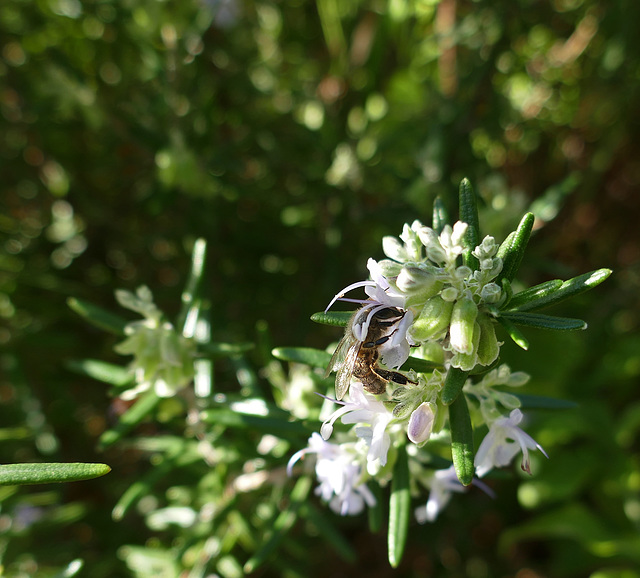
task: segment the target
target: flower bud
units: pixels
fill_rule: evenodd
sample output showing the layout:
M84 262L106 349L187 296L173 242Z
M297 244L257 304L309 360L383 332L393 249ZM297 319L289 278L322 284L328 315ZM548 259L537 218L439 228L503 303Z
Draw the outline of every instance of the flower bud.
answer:
M500 345L497 340L493 321L485 314L478 315L477 321L480 327L480 338L477 350L479 365L488 366L496 360L499 354L500 349Z
M435 416L431 403L424 402L413 411L410 418L407 430L407 434L410 441L416 444L421 444L427 441L430 437Z
M482 289L480 294L482 299L485 303L493 304L498 302L502 294L502 290L497 284L493 283L487 283Z
M475 322L478 315L478 308L474 301L469 298L465 297L455 302L451 315L450 332L450 341L451 347L454 351L465 354L470 354L473 350L473 335Z
M465 371L470 371L475 368L478 362L478 354L477 354L481 331L479 324L475 321L473 332L471 352L469 353L460 353L458 352L454 354L450 361L451 365Z
M404 245L398 238L391 236L384 236L382 242L382 246L384 254L395 261L404 262L407 260L407 251Z
M410 331L411 336L416 342L425 341L430 338L435 337L445 332L449 325L454 307L454 303L443 300L441 296L437 295L427 300L422 310L415 320Z

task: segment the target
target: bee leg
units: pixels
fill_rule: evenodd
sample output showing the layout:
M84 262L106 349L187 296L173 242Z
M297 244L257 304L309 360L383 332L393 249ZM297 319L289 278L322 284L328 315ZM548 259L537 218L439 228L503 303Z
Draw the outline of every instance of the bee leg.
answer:
M418 383L408 379L405 375L398 372L387 370L378 367L374 370L377 375L383 379L399 384L403 385L412 384L416 385Z
M370 348L378 347L379 346L387 342L391 337L397 330L397 329L390 334L379 339L375 341L372 341L364 342L361 347Z

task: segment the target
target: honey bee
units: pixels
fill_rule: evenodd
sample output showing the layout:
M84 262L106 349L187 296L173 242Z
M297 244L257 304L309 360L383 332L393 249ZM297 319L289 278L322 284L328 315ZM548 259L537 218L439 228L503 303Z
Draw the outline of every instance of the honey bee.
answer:
M362 383L365 390L377 395L385 392L388 381L400 384L414 383L401 373L381 368L378 364L380 346L387 342L397 329L392 329L404 316L404 312L398 308L390 307L380 308L371 315L366 335L360 339L356 334L357 328L360 328L372 311L371 306L366 306L354 312L345 330L345 334L336 349L325 372L327 378L332 371L337 370L335 386L337 400L341 400L349 389L351 377L355 377Z

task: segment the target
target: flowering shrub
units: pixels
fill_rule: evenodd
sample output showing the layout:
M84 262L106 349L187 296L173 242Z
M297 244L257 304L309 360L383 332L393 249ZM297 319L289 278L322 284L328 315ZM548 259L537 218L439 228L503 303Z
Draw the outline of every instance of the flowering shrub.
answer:
M134 402L100 438L104 448L133 437L124 444L149 453L156 469L126 490L112 511L118 521L138 503L150 531L181 528L164 553L173 560L185 535L196 542L188 557L174 563L175 571L192 567L190 561L224 546L213 558L210 567L221 568L230 562L224 553L258 542L241 570L250 574L267 560L299 516L305 517L334 547L345 550L329 523L307 499L316 478L315 494L338 516L355 516L366 510L381 512L385 487L389 487L389 563L396 567L402 558L413 507L417 522L433 522L454 495L473 485L492 497L496 494L487 482L496 469L507 467L518 456L523 471L531 474L531 452L547 453L523 428L527 405L555 407L556 399L515 394L529 376L500 362L499 326L524 350L529 345L519 326L566 330L585 329L584 321L541 314L537 310L594 287L611 273L604 269L565 281L556 280L514 293L512 285L533 225L533 215L525 215L516 231L500 244L490 235L480 239L474 194L467 180L460 187L460 220L451 225L437 202L431 228L418 221L405 226L399 238L383 238L384 260L368 260L370 279L353 283L335 295L324 312L311 317L319 322L344 327L344 336L333 353L307 348L279 348L272 351L275 358L292 362L288 375L274 358L265 361L261 374L272 387L268 395L258 386L258 374L243 355L251 345L213 342L201 282L206 245L201 239L194 244L191 275L182 294L182 308L174 324L154 303L149 288L115 292L120 304L145 318L130 322L75 299L70 305L90 321L125 339L114 346L117 353L133 356L127 368L86 359L81 371L111 384L120 403ZM193 492L169 489L165 499L142 504L144 490L171 468L176 468ZM235 365L237 382L213 392L213 360L225 356ZM153 567L154 549L128 549L127 564L133 567L142 559ZM298 477L281 513L272 492L283 492L293 476ZM132 430L151 417L156 433L145 437ZM358 304L356 312L329 311L338 300ZM220 520L215 512L224 512L231 501L237 505L227 519ZM363 288L367 298L352 297L350 292Z
M333 298L325 312L314 317L320 322L345 326L345 335L328 367L337 371L335 403L341 406L325 419L318 433L311 434L308 448L295 453L289 464L289 474L297 460L308 454L316 454L317 494L341 515L355 515L377 504L368 483L392 484L390 520L397 525L389 528L389 559L394 567L400 561L406 537L408 517L392 510L409 507L408 490L421 485L430 489L429 500L415 511L418 522L433 521L454 494L473 483L491 495L493 491L479 480L495 469L506 467L521 453L521 469L531 474L530 450L537 450L548 457L543 448L520 427L525 418L521 397L502 388L517 388L527 382L528 376L499 363L501 345L495 330L499 324L523 350L529 344L518 326L563 330L586 329L584 321L541 314L536 311L598 285L611 273L606 268L566 281L554 280L513 294L512 286L533 226L533 214L525 215L517 229L500 245L491 235L480 239L474 192L466 179L460 186L460 220L451 225L446 222L442 208L437 205L432 228L417 221L405 226L399 238L384 237L382 247L387 259L367 261L370 279L351 284ZM428 441L435 436L449 442L451 465L435 470L424 455L433 451ZM346 324L344 314L326 313L339 300L361 304ZM388 381L382 391L368 387L369 379ZM359 287L364 289L367 299L344 297ZM488 430L476 451L474 435ZM351 429L333 433L337 420ZM552 405L553 399L537 400ZM341 402L345 389L349 398Z

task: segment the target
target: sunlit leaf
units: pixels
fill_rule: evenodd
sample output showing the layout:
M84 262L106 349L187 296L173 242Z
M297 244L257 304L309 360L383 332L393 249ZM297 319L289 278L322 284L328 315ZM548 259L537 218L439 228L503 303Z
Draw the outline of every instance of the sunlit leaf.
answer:
M93 463L35 463L33 464L16 464L0 465L0 485L14 485L37 484L71 482L91 479L103 476L110 472L111 468L105 464Z

